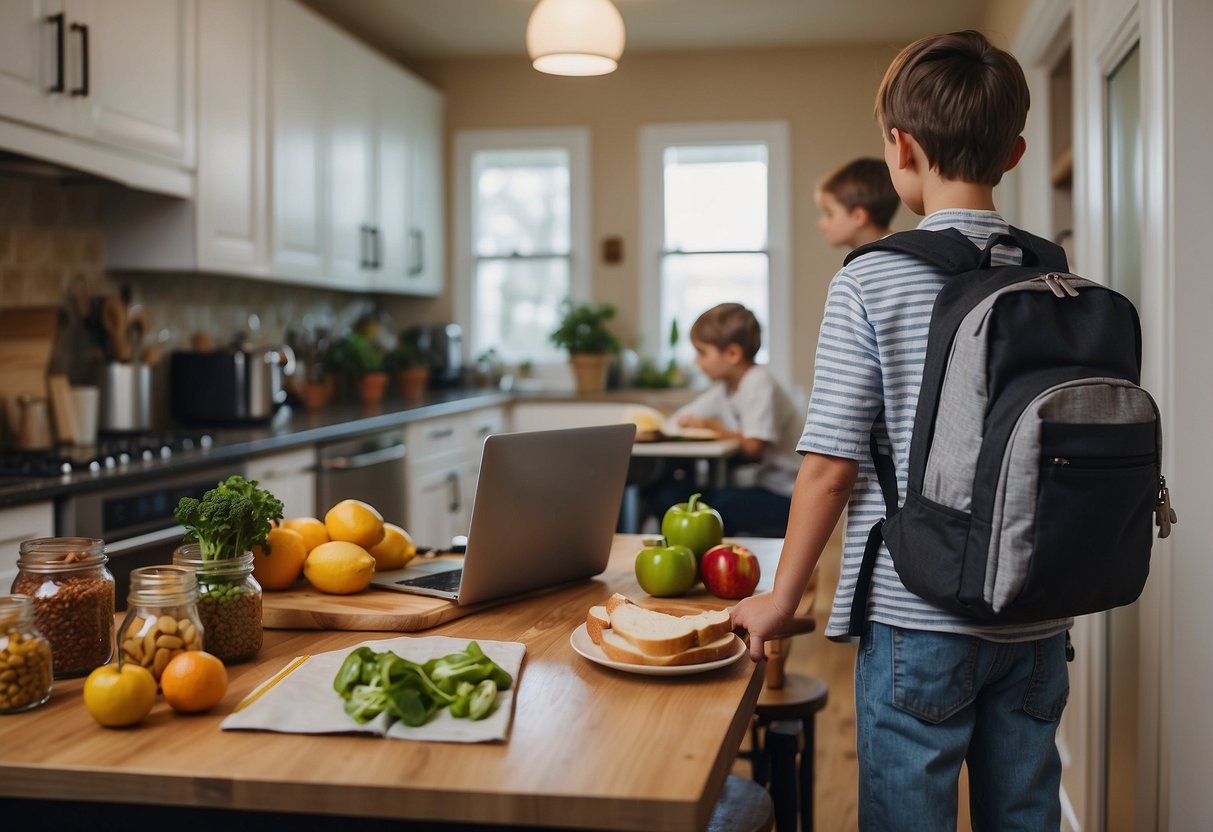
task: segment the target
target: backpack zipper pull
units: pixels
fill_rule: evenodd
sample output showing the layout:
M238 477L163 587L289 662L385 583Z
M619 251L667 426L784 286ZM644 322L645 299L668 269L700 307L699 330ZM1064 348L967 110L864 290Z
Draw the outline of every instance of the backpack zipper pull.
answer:
M1069 297L1078 297L1078 293L1068 281L1065 275L1056 272L1053 276L1057 284L1061 286L1061 287Z
M1156 518L1156 524L1159 528L1158 538L1163 539L1169 536L1172 526L1179 521L1176 513L1170 504L1169 489L1166 484L1165 477L1159 476L1159 490L1158 499L1155 510Z
M1056 275L1052 273L1048 273L1035 279L1043 281L1057 298L1062 298L1066 297L1066 293L1056 281Z

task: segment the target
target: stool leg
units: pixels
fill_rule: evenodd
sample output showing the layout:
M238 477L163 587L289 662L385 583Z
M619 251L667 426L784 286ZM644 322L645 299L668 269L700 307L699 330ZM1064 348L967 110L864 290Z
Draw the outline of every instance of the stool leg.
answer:
M751 724L751 747L750 756L752 779L764 787L768 786L770 781L769 759L764 743L762 735L767 727L764 721L756 717Z
M802 720L804 741L799 767L801 828L803 832L813 832L814 823L815 739L815 715L811 715Z
M798 721L785 722L777 721L767 725L765 740L765 750L771 764L771 794L774 805L777 832L796 832L798 815L798 792L796 770L796 759L802 727Z

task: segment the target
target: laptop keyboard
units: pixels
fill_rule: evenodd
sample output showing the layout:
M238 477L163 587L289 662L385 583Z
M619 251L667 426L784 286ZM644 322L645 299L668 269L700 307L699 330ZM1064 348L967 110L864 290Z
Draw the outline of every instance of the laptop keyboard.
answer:
M457 592L461 583L462 569L455 569L395 582L400 585L420 587L442 591Z

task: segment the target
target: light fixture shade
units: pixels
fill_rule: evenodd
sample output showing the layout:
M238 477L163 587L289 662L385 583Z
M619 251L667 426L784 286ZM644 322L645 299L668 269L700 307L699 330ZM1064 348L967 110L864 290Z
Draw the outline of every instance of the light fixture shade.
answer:
M610 0L540 0L530 16L526 33L527 50L536 70L551 74L575 76L589 76L606 74L615 70L624 48L625 32L622 17Z

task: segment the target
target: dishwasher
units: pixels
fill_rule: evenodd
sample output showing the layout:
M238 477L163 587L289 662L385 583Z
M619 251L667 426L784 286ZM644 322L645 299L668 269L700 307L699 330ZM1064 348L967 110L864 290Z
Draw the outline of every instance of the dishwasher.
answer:
M319 445L316 489L317 513L320 517L339 501L346 499L361 500L376 508L389 523L402 524L406 514L406 449L402 429L362 435Z

